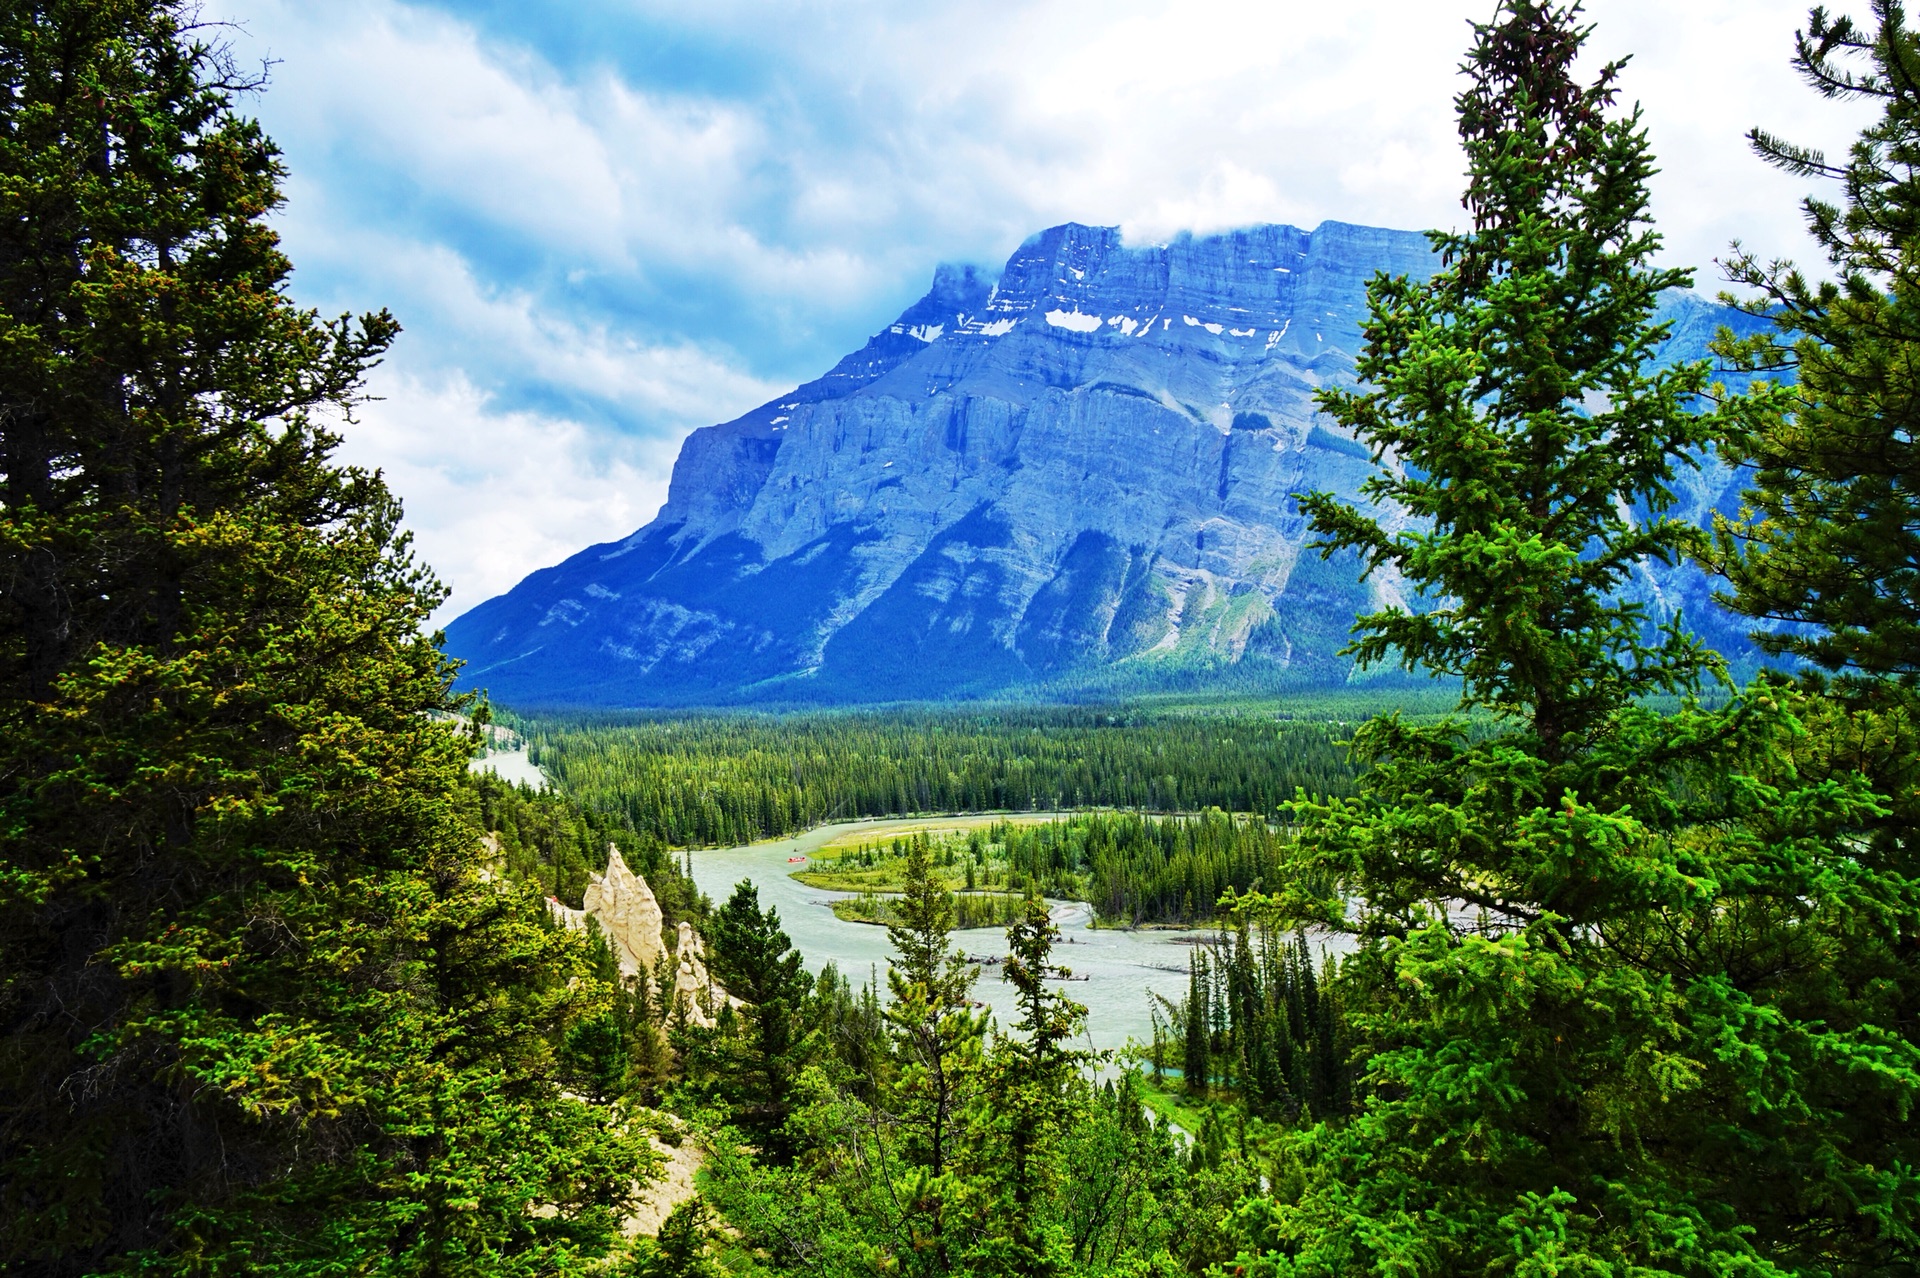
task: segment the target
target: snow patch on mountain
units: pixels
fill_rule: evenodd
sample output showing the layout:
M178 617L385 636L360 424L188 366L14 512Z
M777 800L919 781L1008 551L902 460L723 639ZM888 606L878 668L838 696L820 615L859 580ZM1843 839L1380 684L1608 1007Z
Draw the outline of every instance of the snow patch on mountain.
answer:
M1066 311L1056 309L1046 312L1044 317L1049 325L1084 333L1090 333L1100 328L1103 322L1098 315L1081 314L1078 310Z

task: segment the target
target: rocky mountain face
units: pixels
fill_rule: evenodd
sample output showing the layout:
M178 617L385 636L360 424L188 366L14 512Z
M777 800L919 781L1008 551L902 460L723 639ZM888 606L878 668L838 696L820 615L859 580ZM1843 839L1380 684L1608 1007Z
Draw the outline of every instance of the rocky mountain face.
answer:
M653 521L620 542L591 547L466 613L448 628L448 650L468 663L462 678L508 704L654 706L775 701L875 701L1164 686L1236 672L1303 684L1340 683L1350 672L1337 653L1355 614L1401 596L1399 583L1311 553L1294 494L1324 489L1355 499L1372 466L1367 449L1313 409L1316 389L1351 382L1368 277L1379 271L1425 277L1436 265L1423 234L1327 223L1311 232L1275 225L1151 246L1124 246L1117 228L1059 225L1024 243L997 278L972 268L940 267L926 296L824 376L733 421L693 432L679 453L667 502ZM1637 588L1661 615L1679 609L1712 638L1737 643L1737 629L1713 612L1697 572L1649 568ZM1716 327L1740 318L1695 296L1674 294L1662 308L1675 325L1665 358L1699 358ZM1696 517L1738 503L1733 476L1711 459L1684 479L1683 513Z

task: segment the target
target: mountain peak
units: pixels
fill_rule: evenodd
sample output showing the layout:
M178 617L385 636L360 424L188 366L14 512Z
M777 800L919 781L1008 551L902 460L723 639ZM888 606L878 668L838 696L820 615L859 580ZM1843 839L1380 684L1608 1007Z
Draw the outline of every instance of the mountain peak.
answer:
M1307 682L1346 678L1339 652L1355 613L1399 599L1397 583L1309 553L1294 493L1329 490L1360 503L1369 451L1316 412L1316 390L1351 383L1369 277L1380 271L1424 277L1436 264L1424 234L1327 222L1310 232L1278 224L1130 247L1117 228L1065 223L1029 237L996 274L968 265L940 265L925 296L824 375L732 421L692 432L684 444L660 515L624 541L588 549L458 618L448 629L449 650L469 663L463 677L509 703L655 705L784 699L879 700L1001 694L1010 689L1088 679L1140 686L1236 667ZM1671 575L1648 585L1666 603L1704 592ZM1690 312L1675 353L1691 354L1712 326ZM1724 476L1686 495L1704 510L1723 498Z

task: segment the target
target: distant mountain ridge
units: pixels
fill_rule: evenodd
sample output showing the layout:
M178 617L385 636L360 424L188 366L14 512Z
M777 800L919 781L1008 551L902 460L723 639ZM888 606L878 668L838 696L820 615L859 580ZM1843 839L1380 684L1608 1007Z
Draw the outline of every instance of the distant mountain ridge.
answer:
M860 702L990 696L1035 689L1146 687L1232 672L1306 684L1340 683L1349 669L1337 655L1355 614L1399 597L1399 583L1302 550L1308 532L1291 496L1324 489L1355 499L1372 466L1366 449L1312 407L1316 389L1351 383L1368 278L1379 271L1425 278L1436 266L1425 235L1329 222L1310 232L1279 224L1143 247L1124 246L1117 228L1058 225L1023 243L996 279L974 267L940 267L926 296L823 376L730 422L694 431L683 444L662 511L626 540L591 547L463 614L447 628L448 650L468 663L461 679L510 705L660 706L788 701ZM1712 609L1697 571L1649 567L1636 587L1660 615L1681 607L1710 640L1738 643L1737 629ZM1662 309L1675 326L1662 359L1698 358L1718 326L1744 318L1689 294L1671 294ZM1713 460L1683 479L1681 514L1694 519L1738 503L1733 475Z

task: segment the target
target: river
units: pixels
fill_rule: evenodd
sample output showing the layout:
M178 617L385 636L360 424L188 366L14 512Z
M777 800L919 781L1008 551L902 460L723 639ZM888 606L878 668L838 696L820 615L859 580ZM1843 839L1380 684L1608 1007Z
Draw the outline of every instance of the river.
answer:
M884 927L843 921L832 913L830 901L857 894L807 887L790 876L798 866L786 858L807 855L850 833L885 835L911 830L954 830L1002 819L992 814L937 818L876 818L827 824L785 839L691 853L694 880L719 905L742 878L755 882L761 903L778 909L782 926L814 974L832 960L856 987L876 978L883 982L892 950ZM1073 977L1054 985L1087 1009L1082 1047L1096 1052L1122 1048L1128 1041L1151 1042L1153 993L1177 1002L1187 992L1189 951L1207 932L1093 929L1091 908L1083 903L1055 901L1051 912L1063 938L1054 958ZM470 764L475 771L491 771L510 782L545 788L549 781L529 757L523 742L513 749L494 749ZM1015 1020L1014 993L995 964L981 967L974 994L990 1007L1001 1025ZM969 956L1004 956L1005 929L987 928L954 932L954 943ZM1014 820L1065 817L1067 813L1017 813Z
M729 896L738 880L752 880L763 906L776 906L783 928L814 973L831 959L857 988L877 974L882 983L892 950L884 927L843 921L832 913L830 901L855 894L809 887L792 878L789 857L806 855L851 832L881 836L915 829L951 830L1000 819L985 817L874 819L826 825L789 838L724 849L695 850L692 854L693 878L718 906ZM1083 1047L1093 1050L1116 1049L1130 1040L1151 1042L1150 994L1157 993L1177 1002L1186 993L1189 950L1206 932L1094 930L1090 908L1079 902L1054 902L1053 917L1063 936L1054 959L1077 979L1059 981L1054 986L1088 1009ZM988 1004L1003 1027L1015 1019L1014 992L995 966L984 966L974 994ZM954 941L964 953L977 956L1005 954L1005 930L989 928L955 932Z
M543 771L531 761L526 746L522 743L510 749L491 748L484 756L470 760L470 770L476 772L485 771L494 773L511 784L525 784L537 790L547 788L549 783Z

